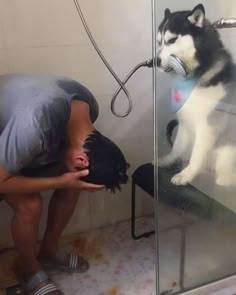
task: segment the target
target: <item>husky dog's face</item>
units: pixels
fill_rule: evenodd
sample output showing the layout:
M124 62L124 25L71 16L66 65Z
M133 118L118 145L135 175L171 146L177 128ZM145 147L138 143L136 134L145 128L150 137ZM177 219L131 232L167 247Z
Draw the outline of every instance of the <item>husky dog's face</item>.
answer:
M197 48L202 39L204 34L205 26L207 22L205 18L205 10L202 4L198 4L192 11L183 11L171 13L169 9L165 9L165 15L163 20L159 27L158 32L157 38L158 44L158 60L157 62L158 66L165 70L168 68L168 60L170 55L174 55L184 62L188 69L190 73L194 71L199 65L199 60L197 54Z

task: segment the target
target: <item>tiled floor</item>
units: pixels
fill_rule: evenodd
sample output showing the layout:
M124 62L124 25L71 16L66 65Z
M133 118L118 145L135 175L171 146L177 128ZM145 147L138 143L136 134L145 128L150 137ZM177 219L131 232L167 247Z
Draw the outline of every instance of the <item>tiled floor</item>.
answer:
M223 289L215 292L209 295L235 295L236 293L236 287L228 287L230 288Z
M155 295L155 245L154 236L146 240L135 242L129 238L130 234L128 223L122 223L113 227L91 233L85 240L80 238L73 240L72 245L76 248L81 249L81 244L85 250L84 255L88 257L91 265L89 272L81 276L75 275L64 277L55 277L60 284L67 295L129 295L133 294L140 295ZM149 219L145 219L140 222L142 227L153 226L153 220Z
M53 274L53 278L61 287L67 295L129 295L134 294L139 295L155 295L155 240L154 236L148 239L136 242L130 238L130 231L129 222L124 222L105 229L98 230L85 234L69 237L63 241L64 244L69 245L86 257L87 257L90 263L90 270L84 274L73 274L71 275ZM2 282L5 277L5 284L15 281L16 259L12 252L1 257L0 262L0 275ZM153 218L140 220L139 225L142 228L153 227Z
M110 227L83 234L67 237L62 244L73 248L89 259L91 268L87 273L70 275L58 274L52 274L55 281L59 284L66 295L155 295L155 236L135 242L130 237L130 222L128 221ZM188 216L187 221L195 221L187 228L184 286L188 288L226 275L236 270L235 248L236 242L236 231L234 222L230 228L228 221L218 223L198 219ZM171 209L164 206L161 211L160 224L161 229L178 225L174 229L160 232L160 276L161 290L170 292L164 294L171 294L179 290L180 258L180 230L179 225L187 220ZM10 285L15 282L18 269L14 253L10 252L0 256L0 285ZM153 218L143 218L138 221L138 230L153 229ZM227 294L227 289L222 293L216 293L213 295L231 295L236 293Z

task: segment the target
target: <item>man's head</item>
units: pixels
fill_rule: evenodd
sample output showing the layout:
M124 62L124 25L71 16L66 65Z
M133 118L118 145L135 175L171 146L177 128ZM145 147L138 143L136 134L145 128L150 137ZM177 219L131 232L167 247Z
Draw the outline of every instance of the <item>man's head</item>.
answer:
M159 27L157 38L159 46L158 59L157 63L161 68L165 69L167 68L170 55L174 55L184 62L187 67L189 72L193 73L197 70L203 71L214 61L214 52L223 46L219 38L218 32L216 30L205 17L205 10L202 4L198 4L193 10L185 11L179 11L171 13L169 9L165 10L164 18Z
M126 184L128 180L127 171L129 165L126 160L123 154L116 144L109 139L97 131L95 129L85 140L81 148L73 149L69 154L69 169L73 171L88 168L89 170L89 175L83 178L83 180L92 183L105 185L105 187L113 192L117 189L121 189L121 184Z
M126 184L128 180L128 177L126 173L129 166L123 154L116 144L106 137L97 131L94 131L86 140L84 144L84 149L87 156L89 160L89 175L84 178L85 181L92 183L99 184L104 184L108 190L109 189L114 192L116 188L120 190L121 188L121 184Z
M84 178L85 181L96 184L101 184L112 191L114 191L121 188L121 184L126 184L128 180L128 177L126 173L129 166L123 154L116 144L95 130L90 118L90 109L87 103L79 101L73 101L72 104L70 119L68 123L67 130L65 148L65 163L68 170L71 171L81 170L87 168L89 171L89 175Z

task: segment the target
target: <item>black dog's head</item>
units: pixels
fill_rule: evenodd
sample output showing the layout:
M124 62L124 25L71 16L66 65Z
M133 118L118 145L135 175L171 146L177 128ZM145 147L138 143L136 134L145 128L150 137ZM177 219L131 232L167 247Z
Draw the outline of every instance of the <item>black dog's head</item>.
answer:
M85 153L87 154L89 161L89 175L82 179L86 181L92 183L105 185L105 187L115 193L115 189L121 189L121 184L126 184L128 180L127 171L129 165L126 160L123 154L116 144L106 137L97 131L94 131L86 140L84 146Z
M197 71L204 72L204 70L211 66L215 59L215 57L223 47L223 45L220 39L217 31L210 22L206 19L204 6L200 3L191 11L180 11L171 13L169 9L165 10L164 18L159 27L157 39L159 44L158 59L158 66L164 69L168 67L168 60L171 54L176 56L185 63L190 73Z

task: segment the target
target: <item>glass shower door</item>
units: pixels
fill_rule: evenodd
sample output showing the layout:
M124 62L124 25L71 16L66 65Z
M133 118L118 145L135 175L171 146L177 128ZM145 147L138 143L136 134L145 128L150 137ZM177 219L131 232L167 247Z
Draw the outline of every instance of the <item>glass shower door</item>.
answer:
M153 22L153 50L156 63L154 71L155 120L156 196L157 204L156 213L158 254L157 279L159 294L178 294L188 292L192 294L210 294L225 286L230 290L228 294L236 294L236 259L235 255L236 241L236 135L235 131L236 119L235 112L236 98L234 74L234 53L236 29L225 29L213 28L212 23L223 17L228 18L236 17L236 4L234 0L220 1L202 1L203 6L197 6L197 1L177 0L155 0L153 4L154 15ZM219 53L232 53L232 63L230 56L227 62ZM217 31L223 43L219 43ZM229 60L228 68L226 64Z

